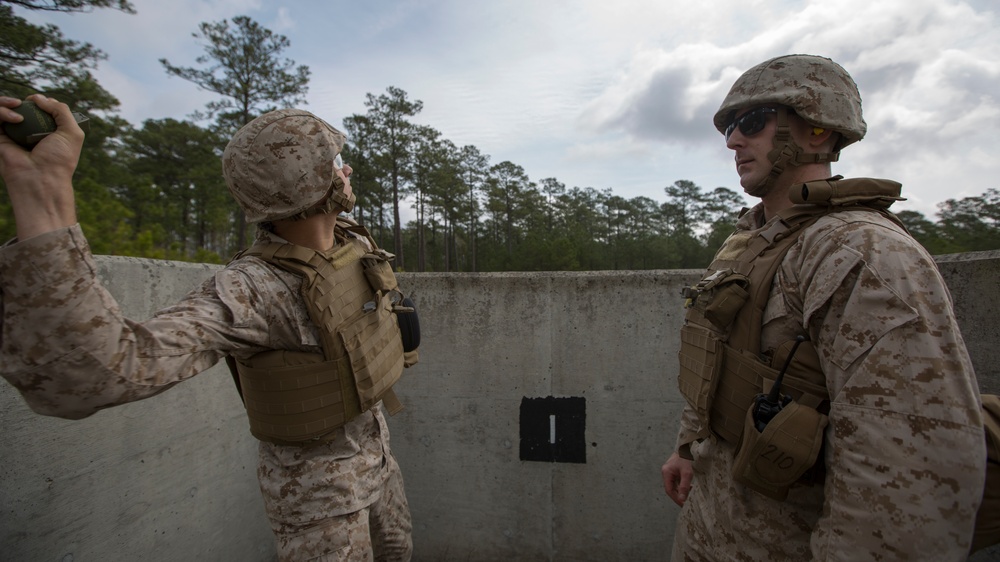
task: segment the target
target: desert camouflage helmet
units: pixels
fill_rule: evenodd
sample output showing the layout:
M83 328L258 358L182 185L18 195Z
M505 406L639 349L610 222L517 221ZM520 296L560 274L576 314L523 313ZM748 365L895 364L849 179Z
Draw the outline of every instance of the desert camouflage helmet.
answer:
M812 125L836 131L843 135L837 150L863 138L867 128L862 116L861 98L857 86L845 69L829 58L811 55L786 55L770 59L757 65L744 73L733 85L714 117L714 126L723 133L739 109L769 104L784 105L790 107L801 117Z
M294 109L282 109L265 114L253 120L238 131L228 144L223 155L223 172L228 188L246 215L248 224L276 220L290 217L312 207L330 193L337 177L334 168L335 158L341 151L345 142L345 135L310 112Z

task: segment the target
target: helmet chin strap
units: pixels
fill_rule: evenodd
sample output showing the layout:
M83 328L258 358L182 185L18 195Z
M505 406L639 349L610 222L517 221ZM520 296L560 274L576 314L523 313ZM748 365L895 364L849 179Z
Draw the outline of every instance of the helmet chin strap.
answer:
M343 194L347 183L338 175L334 177L330 193L324 201L289 218L296 220L304 219L317 214L338 214L342 212L351 212L355 206L356 198L352 192L350 196Z
M334 206L329 212L351 212L355 206L356 198L353 192L348 196L344 194L346 183L338 174L333 181L333 190L327 201L327 206Z
M757 185L745 190L748 195L755 197L762 197L769 192L781 174L789 167L796 167L804 164L837 162L839 158L839 151L828 153L805 153L792 137L787 108L783 106L779 106L776 113L777 121L773 143L774 147L768 154L768 160L773 164L769 174Z

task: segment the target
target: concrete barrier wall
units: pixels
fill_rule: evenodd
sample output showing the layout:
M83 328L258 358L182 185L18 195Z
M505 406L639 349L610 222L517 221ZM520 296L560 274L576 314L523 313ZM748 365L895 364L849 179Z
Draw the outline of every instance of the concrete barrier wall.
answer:
M390 420L393 448L402 467L414 520L415 560L663 560L668 557L677 509L663 494L658 468L672 449L681 400L674 381L677 334L682 318L678 292L699 277L696 271L464 274L402 274L401 282L421 308L421 364L407 371L397 390L407 409ZM274 560L274 548L255 478L256 449L227 369L221 365L155 398L101 412L85 420L71 422L34 415L11 386L0 383L0 557L4 560ZM1000 392L996 319L1000 310L1000 252L941 256L939 263L949 285L983 389ZM182 295L212 273L214 266L99 256L100 275L131 318L143 318Z
M106 410L78 422L34 415L11 386L0 381L0 505L0 559L9 562L147 560L179 561L238 560L273 560L274 543L256 484L256 443L248 434L240 400L224 363L154 398ZM99 256L100 277L131 318L144 319L159 307L174 302L212 273L212 266L161 261Z

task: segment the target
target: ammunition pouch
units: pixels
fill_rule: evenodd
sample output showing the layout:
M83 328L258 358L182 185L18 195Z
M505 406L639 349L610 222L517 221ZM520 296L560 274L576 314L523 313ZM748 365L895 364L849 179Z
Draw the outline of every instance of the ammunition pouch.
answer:
M716 332L709 327L696 322L686 322L681 331L681 347L679 355L680 371L678 377L679 390L695 411L703 427L708 427L711 411L727 353L726 347ZM709 321L716 330L725 331L746 303L749 296L747 289L750 280L744 275L736 273L731 269L725 269L716 272L681 293L688 299L686 306Z
M392 269L391 263L395 256L387 251L381 249L377 249L363 255L361 259L364 273L372 288L377 291L387 292L398 288L398 283Z
M362 411L366 411L375 405L383 394L390 390L400 377L403 370L403 348L398 327L392 316L392 301L390 295L382 295L377 291L375 300L368 303L350 317L337 329L337 333L347 353ZM398 410L387 404L390 414L395 414Z
M716 272L683 293L688 299L688 307L696 309L719 330L726 330L733 321L748 299L750 295L747 289L749 285L749 279L744 275L734 272L731 268Z
M759 433L752 417L754 395L773 386L778 371L747 352L734 349L724 343L711 331L688 323L681 331L680 371L678 380L680 391L697 415L702 428L708 428L700 437L706 437L709 431L721 439L738 446L732 474L736 481L773 499L784 500L793 483L812 484L822 480L823 466L817 460L822 449L829 405L825 386L814 381L823 379L814 348L806 342L792 360L781 387L792 400ZM781 347L774 359L780 358ZM782 346L787 355L788 346Z
M791 401L769 422L762 432L758 432L754 424L751 407L746 414L743 435L734 462L732 475L734 480L772 499L783 501L787 496L788 490L815 464L823 444L824 430L828 423L827 416L810 407Z
M680 391L696 414L703 432L699 437L706 437L710 431L727 442L738 444L743 429L743 414L750 399L759 392L760 382L765 376L773 377L777 373L750 354L734 349L726 344L711 330L689 322L681 328L681 348L679 354L678 386Z

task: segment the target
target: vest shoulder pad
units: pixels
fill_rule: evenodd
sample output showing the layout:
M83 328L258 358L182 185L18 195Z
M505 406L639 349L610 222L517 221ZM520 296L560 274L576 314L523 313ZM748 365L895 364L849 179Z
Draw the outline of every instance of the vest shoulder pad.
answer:
M900 196L901 190L901 184L892 180L869 178L862 178L842 179L839 175L829 179L815 181L794 185L789 190L789 199L796 204L811 204L829 206L864 205L880 209L887 209L893 202L906 200Z
M367 251L374 252L381 249L366 227L348 217L342 215L338 215L337 220L336 229L346 237L360 238L366 241L369 247Z

